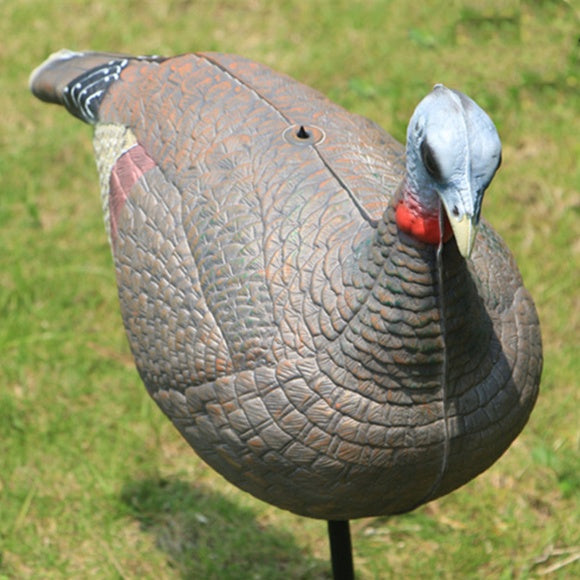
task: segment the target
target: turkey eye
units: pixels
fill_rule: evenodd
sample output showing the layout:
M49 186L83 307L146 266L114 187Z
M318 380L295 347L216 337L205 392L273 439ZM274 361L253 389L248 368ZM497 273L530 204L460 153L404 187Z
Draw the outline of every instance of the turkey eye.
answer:
M420 148L422 161L427 171L435 180L440 181L442 180L441 170L436 158L435 154L433 150L425 139L421 144Z

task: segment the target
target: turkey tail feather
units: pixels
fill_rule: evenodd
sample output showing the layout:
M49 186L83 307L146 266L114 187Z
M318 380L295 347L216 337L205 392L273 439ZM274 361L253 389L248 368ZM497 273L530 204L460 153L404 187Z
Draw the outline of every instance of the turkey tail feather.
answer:
M93 125L98 121L98 107L110 84L118 80L122 71L133 57L116 53L92 52L76 52L65 49L53 54L42 64L32 72L29 82L30 89L35 96L41 100L50 103L59 104L66 107L69 112L83 121ZM144 60L161 61L161 57L137 57Z

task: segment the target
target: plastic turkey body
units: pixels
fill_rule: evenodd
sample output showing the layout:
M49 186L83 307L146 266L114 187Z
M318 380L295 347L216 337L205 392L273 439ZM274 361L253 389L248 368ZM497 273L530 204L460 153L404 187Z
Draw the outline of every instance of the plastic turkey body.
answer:
M374 123L345 111L313 90L256 63L231 55L197 54L156 61L131 59L101 97L95 122L95 148L125 327L138 370L150 394L193 448L210 465L231 482L264 501L305 516L335 520L405 512L463 485L497 460L524 427L536 398L542 362L539 326L534 306L507 246L484 221L470 259L461 258L452 238L437 257L437 246L418 242L398 230L394 217L395 192L405 172L404 148ZM85 70L112 57L91 55Z

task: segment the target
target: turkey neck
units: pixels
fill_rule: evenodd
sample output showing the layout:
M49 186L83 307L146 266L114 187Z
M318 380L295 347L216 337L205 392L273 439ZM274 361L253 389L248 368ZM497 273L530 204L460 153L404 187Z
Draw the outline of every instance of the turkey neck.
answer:
M475 385L469 382L476 375L482 376L491 366L492 360L485 364L492 338L492 326L484 308L477 283L468 264L460 255L453 240L444 244L438 261L437 246L418 242L397 229L392 206L387 210L366 250L359 260L352 279L360 282L348 288L345 293L356 292L360 307L338 338L330 343L321 357L321 368L340 384L374 400L405 405L438 402L445 407L450 397L459 395ZM442 419L446 415L442 407L436 414ZM468 369L478 369L477 373L465 376ZM372 287L364 282L369 279L373 280Z

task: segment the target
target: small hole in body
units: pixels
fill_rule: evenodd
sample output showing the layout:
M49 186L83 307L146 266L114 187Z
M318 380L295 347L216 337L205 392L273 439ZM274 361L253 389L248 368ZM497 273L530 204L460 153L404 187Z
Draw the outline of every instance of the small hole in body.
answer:
M310 138L310 134L305 128L302 124L298 130L296 134L297 138L302 139L306 139Z
M308 146L320 143L324 140L325 136L324 132L320 128L313 126L297 125L297 124L286 128L283 134L284 139L291 144L301 146Z

